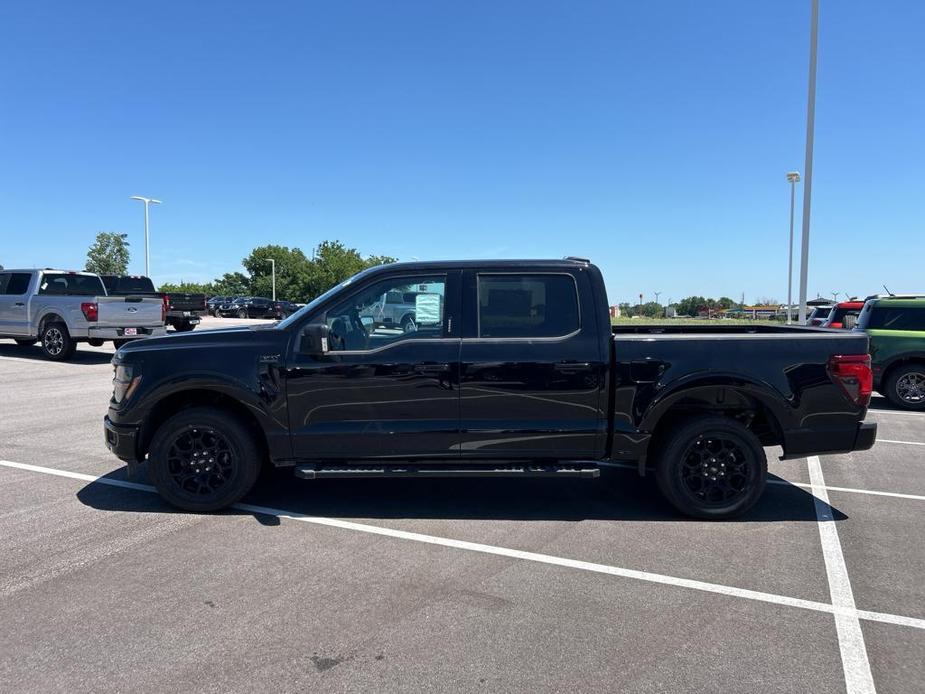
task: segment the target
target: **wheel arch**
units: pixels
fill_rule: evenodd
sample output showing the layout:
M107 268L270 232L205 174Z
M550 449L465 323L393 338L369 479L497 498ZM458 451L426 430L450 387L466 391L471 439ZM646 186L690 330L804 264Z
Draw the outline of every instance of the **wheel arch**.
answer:
M245 424L251 432L264 460L268 459L269 445L265 428L253 411L238 399L222 391L200 387L175 391L165 395L157 400L150 407L140 431L138 446L139 457L143 458L147 455L152 440L156 432L165 421L178 412L195 407L212 407L233 414Z
M901 367L911 363L920 363L925 365L925 351L917 352L906 352L896 356L886 363L882 368L880 376L880 385L884 387L892 372Z
M781 411L780 403L782 396L768 385L736 377L707 377L684 383L655 399L643 415L638 429L651 433L646 455L640 462L640 473L644 472L646 461L652 457L665 432L683 420L706 415L724 416L738 420L747 426L765 446L784 445L785 413Z

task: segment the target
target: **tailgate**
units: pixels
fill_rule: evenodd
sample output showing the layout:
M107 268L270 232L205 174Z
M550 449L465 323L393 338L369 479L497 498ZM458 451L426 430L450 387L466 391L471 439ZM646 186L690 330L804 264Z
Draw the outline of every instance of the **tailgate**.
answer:
M206 299L205 295L201 295L182 293L168 293L168 310L177 311L204 311L206 308Z
M98 318L96 325L102 327L138 327L164 325L162 310L163 304L162 299L136 296L96 297L99 310Z

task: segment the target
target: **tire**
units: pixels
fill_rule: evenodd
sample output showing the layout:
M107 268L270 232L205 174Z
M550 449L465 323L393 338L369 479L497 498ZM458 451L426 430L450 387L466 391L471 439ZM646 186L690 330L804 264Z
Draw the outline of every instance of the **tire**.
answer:
M248 318L248 316L247 311L242 309L238 311L237 316L240 319L244 319Z
M42 329L40 336L40 341L43 352L48 359L56 361L65 361L72 357L76 349L76 343L70 335L65 324L61 322L48 322Z
M188 321L183 321L178 323L173 326L176 332L185 332L192 331L195 326Z
M245 424L234 415L217 408L197 407L180 412L163 423L154 435L149 452L150 475L158 492L169 503L183 510L198 513L211 512L227 507L242 498L255 484L261 468L261 459L258 447Z
M916 411L925 411L925 363L911 363L891 370L886 381L884 394L890 402L901 408Z
M655 458L656 480L660 491L675 508L688 516L704 519L724 519L744 514L758 501L766 485L767 462L764 450L758 438L738 421L722 416L704 416L681 421L666 437Z
M400 326L404 333L412 332L416 331L416 326L414 317L411 315L406 315L401 319Z
M102 346L104 344L104 340L96 338L92 338L88 340L88 344L91 346L96 347Z
M17 345L25 347L31 346L35 344L38 340L31 338L20 339L16 338L15 341Z

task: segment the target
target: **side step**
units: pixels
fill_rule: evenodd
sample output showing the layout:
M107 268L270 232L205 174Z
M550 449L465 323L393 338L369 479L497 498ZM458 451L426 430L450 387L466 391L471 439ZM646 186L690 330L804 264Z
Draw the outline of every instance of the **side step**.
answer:
M304 464L295 466L294 471L295 476L304 479L381 478L470 478L541 477L598 478L601 470L595 465L558 464L544 465L473 466L455 468L444 465L392 465L386 466Z

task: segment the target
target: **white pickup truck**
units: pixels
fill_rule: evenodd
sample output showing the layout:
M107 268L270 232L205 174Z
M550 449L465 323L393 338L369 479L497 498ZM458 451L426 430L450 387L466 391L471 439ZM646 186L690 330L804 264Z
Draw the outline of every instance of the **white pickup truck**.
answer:
M166 335L164 304L161 298L126 296L107 296L101 277L92 273L48 269L40 270L0 270L0 338L13 338L19 345L28 346L39 342L46 357L53 360L65 360L72 356L79 341L98 346L111 339L117 347L126 341L151 336Z

